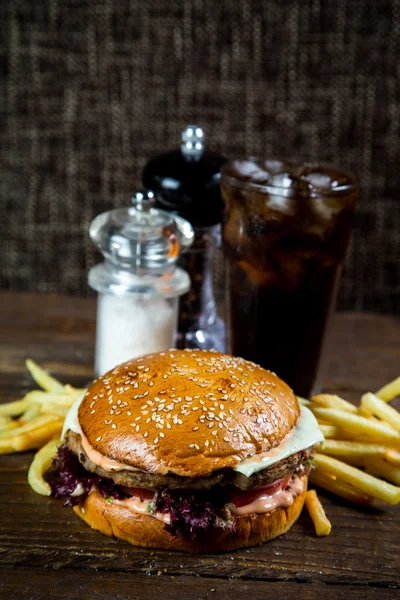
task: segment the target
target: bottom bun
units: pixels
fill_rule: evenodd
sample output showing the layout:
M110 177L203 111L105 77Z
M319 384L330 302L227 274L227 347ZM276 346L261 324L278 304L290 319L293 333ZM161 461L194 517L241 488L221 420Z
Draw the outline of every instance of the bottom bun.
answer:
M127 509L116 502L110 503L99 494L97 490L92 491L83 504L74 508L74 512L89 525L94 529L106 535L115 537L128 542L135 546L148 548L201 553L221 552L246 547L258 545L273 539L287 532L300 515L303 507L307 486L307 476L303 476L304 486L304 492L296 497L289 508L279 508L264 514L252 514L240 516L233 516L235 527L233 531L216 528L211 530L199 539L193 540L171 535L164 527L164 523L150 516L136 513Z

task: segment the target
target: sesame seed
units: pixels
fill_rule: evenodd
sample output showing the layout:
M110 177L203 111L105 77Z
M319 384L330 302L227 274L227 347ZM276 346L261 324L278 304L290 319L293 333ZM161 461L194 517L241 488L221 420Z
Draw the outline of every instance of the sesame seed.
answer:
M157 444L159 440L159 439L157 436L153 441L154 444Z
M160 437L164 438L165 436L166 435L162 432L159 433Z
M148 437L148 432L146 432L148 431L144 432L143 437L146 438Z
M197 431L200 429L198 428L200 427L196 426L192 428L193 431Z
M217 435L218 431L217 430L213 430L215 431L212 431L212 435L214 436Z
M228 437L224 437L224 439L223 437L224 441L229 442L230 441Z
M98 442L101 441L102 437L103 436L100 436L96 438L97 443Z
M112 429L116 429L117 428L116 424L113 423L112 425Z
M205 440L204 444L207 448L209 445L209 441L207 440Z

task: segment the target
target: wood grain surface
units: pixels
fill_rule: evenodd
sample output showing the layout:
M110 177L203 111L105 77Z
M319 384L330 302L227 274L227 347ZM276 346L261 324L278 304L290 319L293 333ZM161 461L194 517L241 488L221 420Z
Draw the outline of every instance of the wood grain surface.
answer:
M316 538L310 519L305 512L287 535L260 547L218 555L195 556L135 548L92 531L57 501L36 495L28 486L25 476L33 453L0 457L0 598L166 598L255 598L374 598L399 597L400 575L400 507L357 508L327 494L320 494L333 526L332 534L325 538ZM5 401L19 397L34 386L24 366L25 357L30 357L47 367L64 382L82 386L91 379L95 328L95 303L91 300L35 295L0 294L0 400ZM400 319L367 314L347 314L336 315L326 348L321 380L323 389L355 399L366 390L375 390L388 380L400 374Z

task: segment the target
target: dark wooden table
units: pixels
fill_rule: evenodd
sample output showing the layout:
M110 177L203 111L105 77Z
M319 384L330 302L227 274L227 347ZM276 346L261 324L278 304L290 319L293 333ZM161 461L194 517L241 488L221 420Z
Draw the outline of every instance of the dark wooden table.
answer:
M331 536L317 539L306 511L287 535L260 547L219 555L196 556L135 548L92 531L69 510L55 500L36 495L28 486L26 476L33 452L0 457L0 599L119 599L148 598L275 599L391 598L400 597L400 511L398 506L367 510L354 507L326 494L321 494L326 511L333 524ZM34 386L24 366L25 357L31 357L49 369L64 382L82 386L92 377L95 307L92 300L32 295L19 295L2 293L0 298L0 400L5 401L19 397ZM366 314L346 313L335 318L323 368L323 388L356 399L364 391L376 389L400 373L400 319Z

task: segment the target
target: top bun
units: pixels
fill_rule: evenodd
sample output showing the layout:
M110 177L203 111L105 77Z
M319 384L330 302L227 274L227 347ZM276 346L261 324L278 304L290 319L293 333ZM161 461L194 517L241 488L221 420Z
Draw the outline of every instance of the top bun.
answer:
M95 450L112 459L143 471L164 475L168 473L192 477L208 476L214 471L225 468L232 468L248 457L267 451L280 444L294 426L299 416L299 406L293 391L273 373L243 359L212 351L190 350L170 350L140 357L120 365L95 381L87 392L80 406L78 416L82 431Z

